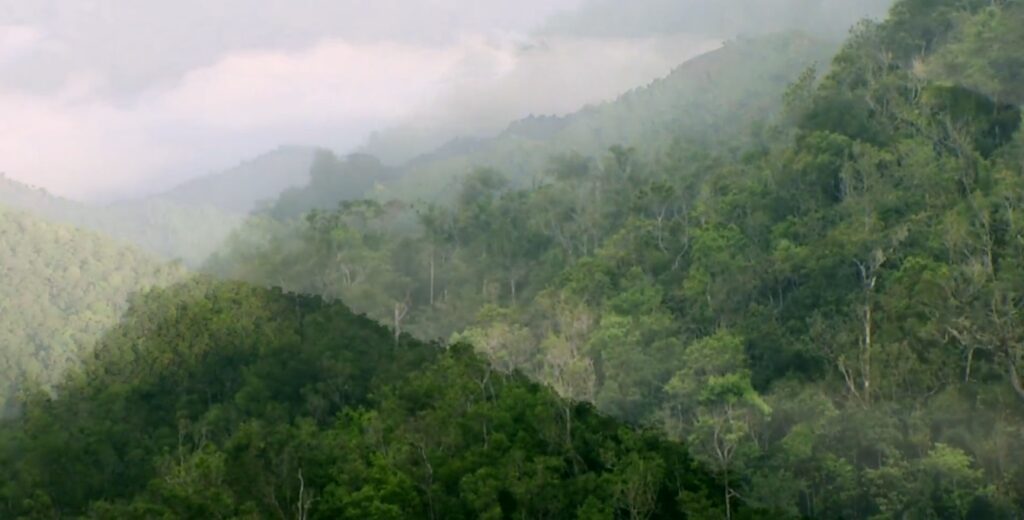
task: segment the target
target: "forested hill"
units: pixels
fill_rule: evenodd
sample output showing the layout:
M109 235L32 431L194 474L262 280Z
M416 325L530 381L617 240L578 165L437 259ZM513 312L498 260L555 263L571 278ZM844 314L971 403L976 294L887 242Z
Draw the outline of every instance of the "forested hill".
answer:
M675 140L686 140L695 146L729 139L738 144L748 139L751 123L778 112L783 91L801 71L816 63L827 63L839 44L800 34L789 33L732 41L720 48L682 64L666 77L635 89L613 101L589 107L564 117L548 116L531 117L511 123L508 129L496 137L481 139L460 138L434 151L388 169L368 157L376 150L371 145L358 163L337 170L333 177L355 181L314 182L306 190L296 190L278 203L279 207L333 209L337 201L368 197L384 200L450 199L459 179L477 168L499 168L515 186L524 187L540 179L552 156L573 153L593 156L614 145L641 147L647 155L666 151Z
M119 326L104 335L91 362L58 388L58 397L31 396L21 419L0 426L0 516L7 518L325 518L340 519L467 518L677 518L682 514L721 516L724 494L681 446L598 415L591 407L566 400L512 372L494 368L463 346L444 349L401 337L338 304L235 284L198 279L137 298Z
M63 378L67 371L77 366L103 332L117 322L131 293L175 282L183 276L183 269L162 262L131 247L89 232L44 222L25 214L0 207L0 316L0 417L14 410L16 394L27 385L48 389Z
M0 204L52 221L91 230L130 243L143 250L167 260L179 259L192 266L198 265L220 246L225 238L261 203L274 200L288 189L308 184L315 149L300 147L281 147L224 172L201 176L165 192L143 198L120 201L109 204L86 204L56 196L43 190L24 185L0 174ZM364 196L365 190L357 195Z
M292 190L254 217L206 267L216 274L257 284L201 278L138 295L118 325L103 335L90 359L49 393L27 392L20 418L0 424L0 518L172 518L1020 518L1024 509L1024 232L1023 1L900 0L886 21L860 24L827 66L807 68L819 45L798 36L736 43L717 54L747 49L719 72L703 60L691 85L650 103L643 90L625 96L589 125L573 119L523 121L489 144L452 147L402 174L366 156L316 158L309 188Z
M166 260L181 260L190 265L199 265L218 247L229 233L243 222L246 214L229 212L208 206L194 207L157 199L110 205L91 205L56 196L42 189L24 185L0 174L0 204L52 222L88 230L128 243Z
M1012 518L1024 510L1024 363L1021 284L1024 279L1024 143L1020 55L1024 10L1020 1L906 0L897 2L886 22L861 24L828 66L793 74L776 117L724 141L660 138L595 154L574 154L568 145L546 166L521 166L545 156L522 147L486 170L451 161L437 175L458 180L448 186L445 200L415 204L357 200L286 223L252 227L209 265L219 274L337 298L402 331L471 343L497 367L516 368L572 398L594 402L599 410L638 423L656 425L676 439L686 440L693 456L712 468L734 505L776 511L776 517L855 518ZM524 170L537 181L523 186ZM547 123L536 134L553 134Z
M277 149L247 161L229 170L195 178L164 192L147 198L147 200L158 200L196 208L214 208L226 212L245 215L258 207L261 203L274 200L287 189L304 186L310 182L310 169L317 149L295 146L283 146ZM133 201L127 201L130 206Z

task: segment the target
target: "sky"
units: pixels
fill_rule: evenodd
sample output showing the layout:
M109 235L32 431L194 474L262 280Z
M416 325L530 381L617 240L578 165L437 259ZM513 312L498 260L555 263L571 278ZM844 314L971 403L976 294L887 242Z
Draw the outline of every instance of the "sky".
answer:
M494 133L513 120L533 114L563 114L605 100L664 75L690 57L714 48L732 28L705 24L700 17L726 19L746 9L744 2L797 4L822 1L861 5L855 0L719 0L735 9L705 13L705 0L174 0L0 0L0 174L79 200L103 201L157 192L189 178L225 169L282 145L324 146L343 153L357 148L373 132L415 123L443 128L450 136ZM664 25L666 19L679 19L680 32Z
M679 49L642 39L537 38L531 33L553 14L578 8L579 0L178 0L0 0L0 173L73 199L98 200L137 195L164 189L189 177L224 169L283 144L326 146L344 152L360 144L370 132L396 125L415 115L458 111L458 100L469 99L482 114L489 101L516 106L482 118L492 125L532 113L567 112L668 72L679 60ZM565 63L593 64L595 56L606 56L608 69L580 66L553 81L551 73ZM534 89L531 79L547 79L547 89ZM477 131L488 125L470 125L465 131ZM548 92L544 95L517 96L526 92Z

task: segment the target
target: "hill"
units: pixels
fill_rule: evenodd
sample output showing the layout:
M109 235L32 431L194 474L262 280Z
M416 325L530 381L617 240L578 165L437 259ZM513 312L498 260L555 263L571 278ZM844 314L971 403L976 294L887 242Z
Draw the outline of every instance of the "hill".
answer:
M387 167L374 157L363 154L353 154L340 158L328 151L321 150L316 153L309 170L307 183L287 189L276 198L265 202L257 212L281 220L286 220L299 217L315 209L333 209L344 201L362 199L372 195L382 183L392 180L401 174L394 168Z
M1014 455L1024 449L1024 136L1016 64L1021 2L901 0L885 22L861 24L835 56L826 74L797 69L769 120L738 116L735 130L717 132L718 141L656 133L634 150L619 145L593 154L582 153L564 136L576 121L526 121L510 130L507 142L546 138L533 148L510 149L494 168L474 169L470 160L450 158L420 178L406 174L389 194L406 185L435 204L381 204L375 201L353 201L280 226L287 231L262 228L266 235L237 236L213 266L216 273L339 299L393 326L425 337L470 342L497 367L517 369L553 387L563 396L594 403L602 413L659 426L710 468L737 504L775 511L775 518L1012 518L1024 509L1024 470ZM622 110L622 128L662 128L672 117ZM541 166L535 150L555 150L556 160ZM714 131L735 124L728 120L699 125Z
M274 199L290 188L305 186L310 180L310 169L316 149L301 147L282 147L247 161L236 167L226 171L195 178L167 191L148 198L190 207L209 207L236 214L247 214L258 207L260 203Z
M315 150L296 147L282 147L227 171L197 178L163 193L141 199L126 200L105 205L85 204L55 196L41 189L30 187L0 175L0 204L27 212L52 221L88 229L132 244L148 252L169 260L179 259L192 266L198 265L220 246L229 233L240 225L248 214L266 201L273 200L288 189L308 184Z
M590 407L569 402L513 373L496 371L465 348L442 349L401 337L337 304L240 285L195 280L137 299L121 323L101 340L94 360L59 387L57 398L31 397L21 420L0 425L0 511L5 517L176 518L366 518L597 517L676 518L684 511L719 514L719 492L680 446L597 415Z
M494 168L501 171L518 186L526 186L538 179L552 157L575 153L590 156L601 153L612 146L639 147L648 155L663 152L675 141L685 141L696 147L732 140L735 144L747 138L753 122L766 119L778 111L782 94L794 78L811 66L827 62L839 44L799 34L788 33L730 41L724 47L683 63L666 77L622 95L614 101L586 108L564 117L533 117L512 123L501 135L474 143L459 140L437 152L414 160L404 167L395 182L385 184L378 197L409 200L428 199L450 192L458 178L477 168Z
M167 285L182 277L183 269L166 264L131 247L112 241L94 233L44 222L25 214L0 207L0 280L0 346L0 416L11 412L17 394L27 384L49 389L90 354L92 345L107 329L115 324L127 305L128 295L154 286Z
M92 231L133 245L154 255L169 260L179 259L190 265L197 265L219 246L225 237L244 220L244 214L232 213L211 207L193 207L158 199L142 200L103 206L86 204L53 195L40 188L34 188L0 175L0 205L19 210L49 221Z
M749 140L754 121L765 120L780 110L782 94L791 81L810 66L827 61L839 44L800 34L789 33L735 40L718 49L682 64L666 77L624 94L614 101L586 108L566 116L533 116L511 123L505 131L491 138L458 138L429 153L420 155L399 166L386 166L369 154L359 153L342 160L324 153L314 164L314 180L307 186L287 191L268 213L279 217L294 217L312 209L334 209L340 201L371 197L383 201L449 200L461 178L480 168L498 169L514 186L525 187L543 177L553 159L574 154L585 156L598 155L612 146L639 147L648 157L663 153L681 140L696 148L729 141L735 147Z

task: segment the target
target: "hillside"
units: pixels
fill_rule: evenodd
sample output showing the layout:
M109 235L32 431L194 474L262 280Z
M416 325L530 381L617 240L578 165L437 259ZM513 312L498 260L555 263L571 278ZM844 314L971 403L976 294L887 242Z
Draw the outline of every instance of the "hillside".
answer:
M497 368L514 369L615 417L660 427L715 473L730 502L775 512L773 518L1012 518L1024 509L1024 471L1015 455L1024 449L1024 330L1020 326L1024 247L1024 142L1017 61L1023 5L1019 2L898 1L888 21L861 24L822 74L795 66L772 105L743 105L745 112L705 119L686 111L686 97L664 114L622 109L578 143L606 133L624 139L651 126L648 140L589 152L569 138L571 128L590 128L574 119L521 121L500 141L532 144L485 156L493 163L452 156L402 177L383 195L433 200L433 204L354 202L235 237L209 267L218 274L335 298L396 328L424 337L470 343ZM747 90L758 85L700 83L703 100ZM694 130L666 130L679 112L700 123ZM764 120L760 106L779 107Z
M885 21L861 23L838 50L799 34L742 39L686 64L663 80L565 118L535 117L516 122L494 139L462 139L398 168L366 156L314 155L307 186L294 187L259 208L202 266L210 274L142 294L90 347L91 355L42 392L27 386L17 399L18 417L0 423L0 518L436 518L1017 519L1024 508L1024 186L1024 1L898 0ZM33 287L12 286L2 303L30 299L20 323L38 324L48 308L68 311L64 287L88 292L123 279L101 267L135 263L131 255L87 267L99 277L76 283L77 259L110 257L105 245L79 245L78 233L10 213L8 249ZM66 338L74 329L45 323L40 338Z
M376 191L381 184L394 179L401 174L398 170L386 166L374 157L362 154L353 154L340 158L328 151L320 150L315 155L307 174L308 182L288 189L261 205L256 213L268 215L279 220L286 220L300 217L310 211L317 209L334 209L343 201L364 199Z
M37 395L29 400L23 418L0 426L0 514L5 517L174 518L261 518L276 517L363 519L433 518L584 517L678 518L681 513L720 515L720 492L680 446L597 415L590 407L569 402L513 373L496 371L463 347L444 349L400 337L339 305L245 286L195 280L137 299L120 324L104 336L91 363L60 386L55 400Z
M209 207L236 214L247 214L258 207L260 203L274 199L290 188L305 186L310 180L310 169L316 149L301 147L282 147L276 150L246 161L236 167L225 171L196 178L164 192L149 198L185 206L198 208Z
M131 294L155 286L167 285L182 277L184 271L176 266L169 266L135 249L90 232L44 222L25 214L0 207L0 297L0 405L0 416L12 411L15 395L27 384L49 389L89 355L94 341L118 320Z
M398 166L387 166L368 154L360 153L341 159L323 153L314 163L311 184L289 190L264 212L281 219L294 217L313 209L334 209L340 201L371 197L383 201L449 201L461 178L480 168L498 168L514 186L524 187L541 179L553 159L574 154L594 156L613 146L638 147L649 157L664 153L677 141L685 141L695 148L729 141L735 146L750 140L751 124L779 112L781 96L790 82L809 67L827 61L837 44L798 34L779 34L730 42L724 47L684 63L666 77L628 92L611 102L588 107L567 116L535 116L512 122L504 132L492 138L459 138Z
M197 265L219 246L225 237L244 220L245 214L231 213L212 207L193 207L158 199L135 201L104 206L81 203L53 195L42 189L30 187L0 175L0 205L19 210L49 221L93 231L135 246L147 252L167 260L181 260L190 265Z
M526 186L539 178L553 156L576 153L589 156L601 153L612 146L639 147L648 155L664 152L677 139L699 146L728 141L741 142L747 139L751 124L769 117L778 111L782 94L793 79L811 65L827 63L838 44L792 33L730 41L724 47L683 63L666 77L622 95L614 101L586 108L564 117L533 117L513 123L501 135L475 143L457 142L459 154L444 150L412 161L403 169L397 181L386 184L379 197L409 200L430 199L450 192L459 177L481 167L499 169L518 186Z
M282 147L224 172L199 177L163 193L140 199L127 200L105 205L91 205L62 198L37 188L30 187L0 175L0 204L30 213L52 221L88 229L132 244L150 253L169 260L179 259L191 266L198 265L220 246L225 238L244 221L245 217L262 203L276 199L283 192L309 183L314 150L300 147Z

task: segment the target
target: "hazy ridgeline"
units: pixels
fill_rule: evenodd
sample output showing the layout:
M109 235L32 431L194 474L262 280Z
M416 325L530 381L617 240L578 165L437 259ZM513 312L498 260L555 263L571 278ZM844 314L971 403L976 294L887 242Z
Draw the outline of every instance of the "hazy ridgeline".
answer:
M393 143L383 134L356 155L286 148L257 188L243 181L265 161L158 196L178 206L248 214L223 231L203 226L203 214L184 210L185 230L219 232L215 253L192 258L193 280L126 245L18 212L0 211L3 275L16 280L0 305L0 331L8 340L0 398L19 415L0 427L0 516L19 518L1019 518L1024 510L1024 332L1019 315L1024 277L1024 130L1024 5L1017 1L900 0L882 22L862 22L839 44L830 41L860 15L884 12L885 4L739 2L592 2L549 21L540 33L587 37L627 37L682 32L729 38L723 46L683 63L663 78L572 114L523 118L496 132L462 136L434 149L424 143L452 133L446 122L423 142L414 116Z

